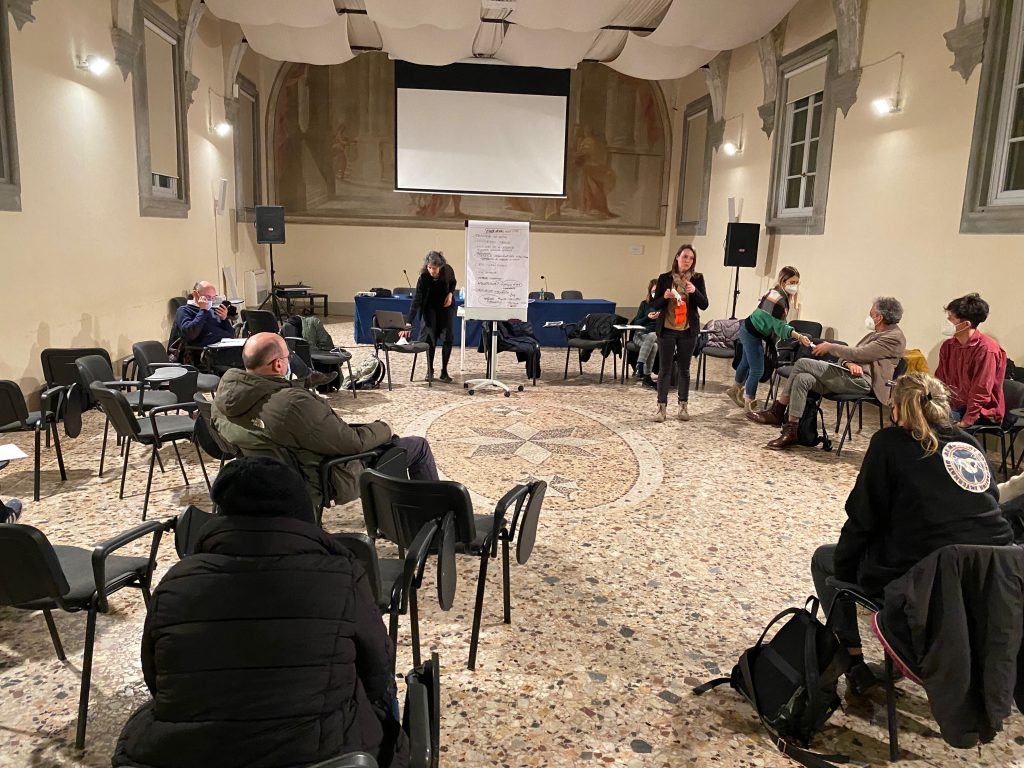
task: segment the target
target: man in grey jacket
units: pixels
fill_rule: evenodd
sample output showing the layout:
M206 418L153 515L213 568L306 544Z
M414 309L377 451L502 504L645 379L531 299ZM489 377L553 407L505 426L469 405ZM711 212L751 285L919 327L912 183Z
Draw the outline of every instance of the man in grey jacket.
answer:
M388 443L406 449L410 479L438 480L437 470L429 443L422 437L395 437L387 424L381 421L351 426L340 418L327 401L315 393L293 385L288 381L289 351L285 340L277 334L259 332L248 339L243 350L244 369L230 369L222 377L213 406L213 427L229 442L237 446L247 455L266 455L297 463L315 505L320 504L319 465L325 457L347 455L369 451ZM335 490L334 502L342 503L358 498L358 468L346 463L334 469L332 479Z
M885 406L890 398L888 385L906 348L906 339L898 324L902 318L903 310L901 303L893 297L879 297L872 304L865 322L870 332L852 347L823 340L813 348L812 354L817 357L831 355L838 359L838 364L804 357L796 361L782 393L769 409L747 414L747 418L757 423L783 427L780 436L768 443L766 447L777 450L785 449L797 443L797 425L804 412L808 393L872 395Z

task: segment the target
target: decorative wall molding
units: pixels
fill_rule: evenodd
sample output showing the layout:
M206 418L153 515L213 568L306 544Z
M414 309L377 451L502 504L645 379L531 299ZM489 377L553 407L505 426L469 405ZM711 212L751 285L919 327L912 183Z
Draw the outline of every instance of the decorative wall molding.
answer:
M111 0L113 24L111 30L111 37L114 53L115 63L121 71L124 82L132 72L142 46L142 29L141 14L136 18L136 5L135 0Z
M956 26L944 34L947 48L954 54L954 63L949 67L967 81L975 68L982 62L984 47L988 25L989 7L989 0L960 0Z
M235 85L242 60L249 47L242 34L241 28L235 25L235 40L233 45L229 48L225 45L224 49L225 53L224 68L225 79L224 86L224 104L226 120L234 127L238 113L238 99L234 97Z
M845 118L856 99L861 76L860 63L863 38L866 0L832 0L834 14L837 24L838 56L838 73L834 85L834 102L842 111Z
M764 86L764 101L757 109L762 122L762 129L769 138L774 128L778 87L778 75L779 63L782 54L788 15L772 31L758 40L758 52L762 70Z
M31 8L35 0L8 0L8 8L19 32L25 24L36 20L31 12Z
M709 140L716 151L721 144L724 133L725 119L725 110L731 55L731 51L722 51L712 59L704 69L705 78L712 105L712 119L709 123Z
M192 67L192 54L194 41L198 31L198 27L206 8L205 4L200 0L178 0L179 21L183 43L183 58L185 73L185 86L186 110L192 105L194 93L199 84L199 78L194 73Z

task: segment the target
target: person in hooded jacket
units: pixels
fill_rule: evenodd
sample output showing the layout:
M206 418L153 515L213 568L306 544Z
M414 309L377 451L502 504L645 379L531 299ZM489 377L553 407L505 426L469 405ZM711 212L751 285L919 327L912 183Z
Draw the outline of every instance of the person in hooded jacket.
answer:
M111 765L150 768L205 766L221 768L297 768L360 750L375 755L380 765L398 768L408 765L408 744L398 723L393 649L363 568L348 550L316 526L312 505L298 471L269 457L242 457L224 466L212 487L212 498L220 512L203 527L193 553L171 567L153 593L143 633L141 659L145 682L153 698L130 716L119 737Z
M434 377L434 364L436 345L440 339L442 345L442 368L439 380L451 384L452 380L447 370L452 348L452 325L456 314L455 293L457 282L454 270L439 251L430 251L426 256L417 282L409 320L410 324L415 325L417 319L422 317L421 339L429 345L427 353L427 380L432 381ZM401 331L400 335L408 338L410 331Z
M296 460L306 481L307 491L316 506L328 501L320 498L319 467L325 457L348 455L372 450L385 445L394 445L406 449L410 479L437 480L438 476L432 452L426 439L416 436L396 438L386 423L378 420L369 424L351 425L342 420L326 400L315 393L292 385L287 379L289 363L287 343L280 335L260 332L247 340L242 352L245 369L230 369L221 379L213 405L213 426L224 438L247 455L267 455L280 458L285 453ZM334 468L332 476L335 502L340 504L358 498L358 473L362 468L350 462Z

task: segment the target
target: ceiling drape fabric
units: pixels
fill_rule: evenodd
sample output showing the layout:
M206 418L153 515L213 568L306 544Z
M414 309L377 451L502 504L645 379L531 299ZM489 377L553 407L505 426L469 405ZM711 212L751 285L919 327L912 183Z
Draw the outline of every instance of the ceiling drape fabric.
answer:
M238 23L265 26L280 24L285 26L309 28L329 24L338 16L333 0L290 0L286 3L279 0L205 0L205 5L216 16L221 19Z
M306 63L318 65L331 65L343 63L355 57L348 39L348 26L345 18L336 14L331 23L309 28L292 27L280 24L258 25L242 23L242 30L250 48L268 58L281 61Z
M581 32L558 29L531 29L512 25L506 32L503 42L495 57L508 64L559 69L575 68L586 55L597 36L597 31Z
M666 46L692 46L707 49L728 50L747 44L765 35L780 22L793 7L798 0L674 0L665 16L648 38L651 42Z

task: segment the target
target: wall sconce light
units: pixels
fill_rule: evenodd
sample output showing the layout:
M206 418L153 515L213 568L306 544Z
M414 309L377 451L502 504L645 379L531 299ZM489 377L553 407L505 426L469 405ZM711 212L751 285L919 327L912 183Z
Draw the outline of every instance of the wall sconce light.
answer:
M734 133L729 138L724 140L721 146L723 152L730 157L742 153L743 147L743 128L744 124L743 117L743 113L726 118L723 128L723 134L726 134L726 128L730 122L738 120L738 126Z
M872 102L872 107L878 116L882 116L902 112L902 78L905 56L903 52L897 51L882 59L863 66L862 69L874 66L899 56L900 61L897 78L893 95L876 98Z
M76 59L76 68L81 70L88 71L95 75L100 76L104 74L109 68L111 64L109 60L103 57L95 55L88 55L83 58Z
M212 88L208 88L208 127L209 131L222 138L229 136L232 132L232 127L231 123L227 121L226 117L222 119L214 119L213 102L212 98L214 94L220 96Z

